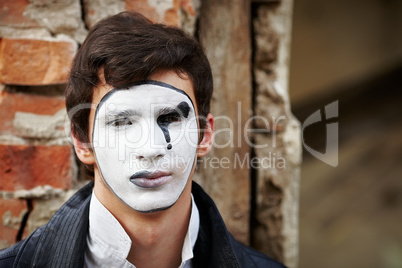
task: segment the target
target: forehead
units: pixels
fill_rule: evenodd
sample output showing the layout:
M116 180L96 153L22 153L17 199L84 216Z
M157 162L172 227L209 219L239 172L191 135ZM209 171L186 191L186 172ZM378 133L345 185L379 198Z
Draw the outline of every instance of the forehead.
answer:
M176 105L183 101L194 107L191 98L183 90L176 88L171 85L157 81L149 80L137 84L127 89L114 89L105 94L98 105L98 109L105 109L105 107L112 105L114 109L120 110L129 109L140 110L155 107L153 108Z
M162 72L158 72L150 76L149 79L154 81L163 83L182 91L186 94L191 101L194 107L196 114L198 113L197 108L194 90L192 83L188 76L184 73L180 74L180 77L175 71L166 71ZM92 101L93 105L98 106L101 101L105 95L114 90L116 90L110 85L105 83L101 76L102 83L94 89ZM91 110L90 121L94 114L94 110ZM172 92L168 88L164 88L168 92Z

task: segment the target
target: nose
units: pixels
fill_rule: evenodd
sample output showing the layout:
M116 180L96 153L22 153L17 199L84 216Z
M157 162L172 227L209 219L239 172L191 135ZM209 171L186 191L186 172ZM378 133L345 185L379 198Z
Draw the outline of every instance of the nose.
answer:
M143 132L143 134L148 136L148 138L146 142L141 147L137 149L137 159L142 160L156 160L162 158L166 155L166 142L164 136L162 132L157 126L155 128L155 123L151 128L146 131Z
M149 148L151 147L145 148L144 147L139 150L138 149L137 159L142 160L156 160L164 157L165 155L165 150L162 148Z

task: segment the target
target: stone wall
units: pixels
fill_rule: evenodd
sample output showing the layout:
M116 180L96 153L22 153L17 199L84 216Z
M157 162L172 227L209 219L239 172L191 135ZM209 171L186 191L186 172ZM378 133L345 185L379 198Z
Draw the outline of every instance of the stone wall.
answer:
M290 267L296 267L298 258L298 196L301 155L300 126L291 113L288 92L289 51L290 47L292 8L293 0L273 1L256 1L234 0L204 0L200 11L199 38L206 50L213 69L215 90L211 109L216 121L215 145L212 152L201 161L197 180L215 200L230 231L241 241L285 263Z
M200 161L196 178L215 200L230 231L240 240L284 262L291 267L295 267L297 258L297 218L298 168L300 161L299 126L290 113L287 89L288 66L292 1L257 1L253 4L245 0L228 1L169 0L162 1L146 0L16 0L12 1L0 0L0 157L0 248L6 247L27 236L37 227L47 222L53 213L78 189L88 181L88 173L75 157L68 136L68 123L64 106L63 92L72 58L85 37L89 28L101 18L126 10L137 10L154 20L178 26L200 39L212 64L215 82L215 89L212 105L212 112L216 120L215 146L211 154ZM262 159L269 162L253 163Z
M298 198L301 156L300 124L293 116L291 112L288 94L288 83L290 52L290 40L292 9L292 0L283 0L275 3L255 5L253 23L255 44L254 49L253 67L255 87L254 104L255 127L258 131L254 133L255 145L253 152L258 159L269 158L269 168L258 168L251 179L254 180L255 202L254 220L251 227L253 231L251 245L283 261L290 267L296 267L298 258Z

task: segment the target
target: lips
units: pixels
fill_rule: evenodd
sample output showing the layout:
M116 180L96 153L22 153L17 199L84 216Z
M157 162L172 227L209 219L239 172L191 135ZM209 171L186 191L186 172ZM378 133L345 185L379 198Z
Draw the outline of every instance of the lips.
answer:
M143 188L154 188L158 187L162 185L170 178L171 174L169 173L164 172L160 171L153 172L145 171L139 171L134 174L130 177L130 181L137 186Z

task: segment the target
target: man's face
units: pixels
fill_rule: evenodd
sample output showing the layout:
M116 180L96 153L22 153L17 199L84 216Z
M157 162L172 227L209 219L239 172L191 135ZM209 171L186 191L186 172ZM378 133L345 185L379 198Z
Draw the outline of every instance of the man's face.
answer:
M125 89L113 90L109 88L98 93L93 99L98 101L96 112L92 116L92 141L97 169L103 179L114 194L126 204L135 210L143 212L155 211L165 209L173 205L179 198L192 174L195 165L198 136L198 131L192 86L189 80L184 80L176 76L164 83L160 82L147 82Z

